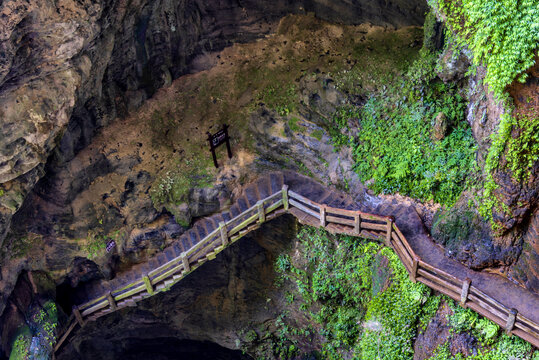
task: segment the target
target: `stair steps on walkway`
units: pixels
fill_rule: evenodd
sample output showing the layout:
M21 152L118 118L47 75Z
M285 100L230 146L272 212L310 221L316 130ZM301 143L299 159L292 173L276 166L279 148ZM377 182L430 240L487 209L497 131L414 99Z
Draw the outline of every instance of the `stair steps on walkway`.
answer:
M249 208L255 205L260 199L257 192L255 187L251 186L249 186L245 188L244 194L245 200L246 198L248 208Z
M182 279L189 272L176 267L183 262L178 257L201 241L210 233L217 229L222 221L232 221L226 226L229 231L255 213L250 211L248 216L239 213L256 205L258 201L276 193L271 201L277 201L284 183L294 192L306 198L300 201L306 203L304 212L290 203L289 211L281 208L264 215L266 221L286 213L295 216L300 223L315 227L320 227L318 204L326 204L333 209L326 228L329 232L354 235L357 230L353 226L335 223L353 217L344 212L342 216L337 210L360 210L365 213L396 217L397 230L393 231L391 244L410 273L414 273L415 279L451 296L457 300L460 296L459 289L462 279L470 278L474 292L470 294L470 307L476 311L491 318L502 326L507 316L507 307L518 308L517 323L512 332L539 346L539 335L534 338L530 333L539 334L539 298L519 287L496 275L474 272L453 260L445 257L442 250L432 243L415 209L410 206L384 202L377 203L373 201L358 204L350 197L324 187L305 177L291 173L272 173L247 186L229 210L197 221L192 228L182 235L170 247L143 264L134 266L132 270L121 274L111 281L106 281L87 287L84 292L88 302L104 296L110 291L135 283L122 293L141 286L143 276L164 264L159 274L168 273L167 278L160 280L158 284L152 283L155 292L166 290ZM205 242L204 247L189 255L190 271L215 257L223 248L220 237L215 237L211 243ZM387 234L386 218L374 222L383 226L376 230L361 228L360 237L386 242ZM128 298L118 301L117 307L134 306L136 302L151 296L147 291L143 291ZM424 270L428 264L434 264L443 274L452 274L456 282L452 285L436 275ZM247 225L233 236L235 240L262 225L257 221ZM89 315L87 319L94 320L112 311L108 303L106 307ZM415 253L421 260L422 265L416 271L412 267L409 253ZM499 305L486 304L489 298L496 298ZM408 248L402 248L401 238L406 238ZM372 220L366 220L362 224L373 224ZM266 210L272 204L265 203ZM482 291L485 295L478 295L478 291ZM121 292L113 292L116 297ZM438 282L446 285L441 288ZM500 316L490 314L492 311ZM150 278L155 279L158 273ZM529 329L523 332L522 327Z
M256 184L258 191L259 195L259 199L263 199L268 197L274 193L272 192L271 191L271 187L268 178L262 178L256 182Z

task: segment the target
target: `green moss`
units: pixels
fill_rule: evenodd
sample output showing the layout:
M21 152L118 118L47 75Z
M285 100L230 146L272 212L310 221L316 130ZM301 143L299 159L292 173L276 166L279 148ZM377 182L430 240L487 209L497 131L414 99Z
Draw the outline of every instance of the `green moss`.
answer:
M320 129L319 130L315 130L310 133L310 136L318 140L319 141L321 141L324 134L324 131Z
M418 51L422 43L422 30L418 28L408 28L393 32L378 32L366 35L366 40L352 44L352 58L355 64L349 69L343 70L334 74L337 86L341 91L355 95L367 96L373 92L382 88L404 73L409 66L419 55Z
M469 126L465 120L464 112L466 105L465 99L459 96L457 86L453 84L445 84L433 77L436 60L436 54L423 53L422 57L411 66L401 86L395 84L383 93L372 96L362 108L351 112L348 117L357 116L361 125L360 131L353 144L357 173L364 182L372 178L371 188L378 193L402 193L424 201L431 200L444 204L451 205L456 201L463 189L469 187L475 171L475 143ZM430 135L436 116L443 112L452 130L441 141L434 141ZM336 141L342 144L342 136Z
M169 203L177 205L186 201L190 188L201 188L211 186L213 183L215 171L211 156L210 154L201 154L199 150L191 152L191 157L180 160L178 165L176 165L174 170L170 170L166 172L155 181L150 191L151 197L154 204L157 208L161 205Z
M305 128L297 123L300 121L297 117L291 117L288 121L288 125L291 131L296 132L303 133L305 130Z
M443 245L449 250L454 250L457 248L461 241L469 241L471 242L482 239L484 235L489 235L487 234L483 234L477 229L476 222L476 214L471 210L462 210L455 208L445 211L439 210L434 216L433 221L432 234L436 241L437 242Z
M437 33L436 35L437 19L435 13L430 10L426 15L423 27L424 33L423 47L431 52L436 51L436 39Z
M10 239L10 244L9 253L12 259L17 258L22 258L27 256L30 254L31 250L42 245L43 240L41 235L36 234L32 233L28 233L23 236L15 236Z
M473 54L473 60L476 65L483 64L487 70L485 81L496 96L503 97L503 93L506 87L516 79L523 83L528 76L525 72L535 63L534 59L539 40L539 8L535 0L514 1L476 0L463 0L459 2L444 0L428 0L429 4L444 13L449 27L458 35L460 42L469 46Z

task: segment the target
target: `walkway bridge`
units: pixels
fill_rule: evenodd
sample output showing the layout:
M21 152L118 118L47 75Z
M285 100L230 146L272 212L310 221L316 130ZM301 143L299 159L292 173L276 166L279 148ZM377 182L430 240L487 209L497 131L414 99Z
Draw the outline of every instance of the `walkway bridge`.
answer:
M393 248L407 270L412 281L418 281L439 292L445 294L501 326L507 332L518 336L539 348L539 296L498 275L474 271L451 259L445 257L443 249L432 241L414 207L386 202L377 204L357 203L348 195L326 188L309 178L290 172L270 174L245 187L243 193L228 211L199 220L171 246L147 262L135 266L110 281L105 281L85 289L86 302L73 308L73 313L55 348L56 352L77 325L81 327L88 321L94 321L100 317L128 306L136 306L137 302L168 289L204 263L215 258L218 253L248 233L258 228L265 222L287 213L296 217L300 223L323 228L332 233L344 234L382 241L387 246Z

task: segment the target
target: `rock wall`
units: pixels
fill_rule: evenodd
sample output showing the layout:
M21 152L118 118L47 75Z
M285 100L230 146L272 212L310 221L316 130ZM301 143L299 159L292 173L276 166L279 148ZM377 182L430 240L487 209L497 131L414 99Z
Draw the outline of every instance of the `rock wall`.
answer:
M250 329L250 324L257 323L270 325L285 304L284 297L274 286L274 274L273 265L277 256L293 245L296 232L296 220L291 216L284 216L267 223L260 229L248 235L226 249L215 259L193 272L169 291L140 302L136 308L127 308L89 323L73 337L71 341L57 353L57 359L125 359L131 353L144 350L146 343L150 346L160 339L172 339L179 341L211 342L230 349L237 349L237 344L245 335L243 330Z
M322 18L345 23L369 22L398 26L421 23L427 5L422 1L325 1L307 0L299 2L277 1L235 1L135 0L63 1L7 0L0 5L0 116L2 120L0 148L0 180L2 192L0 199L0 239L4 238L10 224L11 217L20 207L27 194L43 174L44 163L53 154L46 171L53 171L64 164L89 143L96 129L105 125L112 119L136 108L156 90L189 71L195 71L212 64L205 56L234 42L252 40L272 30L276 21L286 13L312 11Z

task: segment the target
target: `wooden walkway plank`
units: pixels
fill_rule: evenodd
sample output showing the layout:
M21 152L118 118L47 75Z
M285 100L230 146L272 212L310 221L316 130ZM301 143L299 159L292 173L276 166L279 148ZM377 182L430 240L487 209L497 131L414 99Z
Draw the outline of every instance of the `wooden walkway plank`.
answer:
M373 206L366 204L359 206L349 197L328 189L317 183L298 174L288 173L272 173L244 188L244 192L228 211L202 219L164 251L151 258L147 262L119 275L111 281L87 287L86 302L81 305L77 323L84 324L84 319L95 319L125 306L135 306L136 302L157 292L168 288L181 279L183 275L211 259L229 243L227 232L237 232L230 240L234 241L260 227L262 223L287 212L295 216L300 223L316 227L320 226L320 209L323 201L329 204L323 225L329 232L360 236L384 242L395 250L414 282L419 281L436 290L448 295L457 301L504 327L508 332L519 336L539 347L539 298L497 275L473 272L454 260L446 258L440 249L434 245L426 233L419 217L413 208L382 202ZM69 326L61 338L60 343L65 340L74 327ZM389 215L398 215L397 220L402 229L389 220ZM290 188L283 199L282 187L285 182ZM221 230L218 224L225 223L229 224ZM187 253L192 254L188 257L180 258ZM144 277L151 272L152 277ZM258 201L265 199L264 203Z

